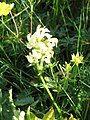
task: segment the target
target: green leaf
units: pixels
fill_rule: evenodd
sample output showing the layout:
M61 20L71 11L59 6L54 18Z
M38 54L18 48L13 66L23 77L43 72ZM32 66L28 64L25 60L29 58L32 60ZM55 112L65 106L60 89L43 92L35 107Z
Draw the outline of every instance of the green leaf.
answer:
M28 107L26 115L26 120L30 120L30 107Z
M2 65L2 67L0 67L0 74L2 74L8 69L7 65Z
M33 97L29 96L31 97L28 96L28 97L17 99L15 103L16 106L21 106L33 103L34 101Z
M54 110L52 106L51 108L44 116L42 120L55 120L54 114Z
M29 106L27 112L26 116L26 120L42 120L36 116L34 116L36 115L31 112L30 113L30 108Z

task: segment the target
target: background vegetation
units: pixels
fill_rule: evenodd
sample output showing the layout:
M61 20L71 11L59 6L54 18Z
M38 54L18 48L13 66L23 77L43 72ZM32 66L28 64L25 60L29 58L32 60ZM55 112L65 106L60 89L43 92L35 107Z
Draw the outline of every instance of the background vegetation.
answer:
M71 113L76 117L74 118L80 118L80 120L90 120L90 25L89 27L90 19L90 0L18 0L8 0L4 2L10 3L14 3L14 7L12 10L12 14L3 17L3 22L0 16L0 110L1 120L12 120L12 116L19 116L14 112L19 110L18 115L22 111L26 112L29 105L31 111L40 118L42 118L46 112L50 110L52 105L55 111L55 116L56 120L60 120L60 115L50 99L48 94L44 88L37 75L37 72L33 66L29 67L29 64L26 58L26 56L29 52L26 46L27 40L27 33L34 33L38 24L45 26L50 30L52 35L58 38L59 41L58 46L55 50L55 56L54 61L58 61L58 62L62 67L66 60L69 63L71 59L71 55L78 52L84 56L84 61L82 65L78 66L78 68L74 67L71 74L71 77L66 80L62 77L62 73L60 67L59 69L55 63L52 67L53 71L51 71L47 68L44 72L44 76L48 73L49 78L50 78L48 82L50 90L54 98L61 110L63 118L69 117ZM54 74L55 80L52 78L52 74Z

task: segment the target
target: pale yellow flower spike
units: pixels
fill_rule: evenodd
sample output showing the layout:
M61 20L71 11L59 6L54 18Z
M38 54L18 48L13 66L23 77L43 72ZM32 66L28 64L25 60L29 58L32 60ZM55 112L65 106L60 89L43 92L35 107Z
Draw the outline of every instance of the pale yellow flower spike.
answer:
M75 54L72 55L72 59L71 62L72 62L78 66L79 64L83 62L83 56L82 55L80 56L78 52L75 56Z
M7 16L10 12L14 6L14 3L10 4L6 4L5 2L0 2L0 16L5 15L3 16Z
M50 64L51 61L50 61L54 54L53 48L56 46L57 48L58 39L56 38L52 38L52 35L48 32L51 32L45 27L41 27L41 25L38 25L36 31L33 35L28 34L27 37L28 41L27 46L27 48L31 50L31 53L30 51L29 55L26 56L28 60L30 63L31 64L37 63L41 62L41 63L45 62L46 64Z

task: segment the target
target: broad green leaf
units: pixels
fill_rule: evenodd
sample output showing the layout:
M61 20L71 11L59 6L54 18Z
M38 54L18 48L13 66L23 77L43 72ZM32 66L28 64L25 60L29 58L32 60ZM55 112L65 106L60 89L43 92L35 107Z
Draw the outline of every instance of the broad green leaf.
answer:
M44 116L42 120L55 120L54 115L54 110L52 106L51 108Z

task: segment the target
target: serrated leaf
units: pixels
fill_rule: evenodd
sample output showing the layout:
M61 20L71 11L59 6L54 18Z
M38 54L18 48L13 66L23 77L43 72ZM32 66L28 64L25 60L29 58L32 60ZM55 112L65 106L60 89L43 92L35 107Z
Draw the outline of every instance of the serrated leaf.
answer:
M44 116L42 120L55 120L54 115L54 110L52 106L51 108Z

